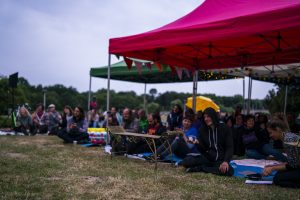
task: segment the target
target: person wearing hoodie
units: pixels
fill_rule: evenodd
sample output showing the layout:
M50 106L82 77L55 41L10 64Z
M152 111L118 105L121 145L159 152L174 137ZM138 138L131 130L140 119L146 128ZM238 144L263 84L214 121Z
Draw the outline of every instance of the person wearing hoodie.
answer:
M221 175L232 176L234 172L233 168L229 164L233 154L233 141L231 129L230 129L224 124L219 122L218 116L215 110L209 107L205 109L203 114L204 124L199 130L199 135L198 139L199 143L198 145L198 149L201 154L198 156L189 156L184 159L181 164L182 165L187 168L185 172L204 172L216 174Z

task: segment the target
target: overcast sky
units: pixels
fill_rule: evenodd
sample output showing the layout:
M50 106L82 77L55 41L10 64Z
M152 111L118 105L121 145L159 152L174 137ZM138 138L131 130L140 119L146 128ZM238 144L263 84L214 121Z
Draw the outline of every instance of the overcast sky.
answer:
M195 0L0 0L0 75L7 76L18 71L20 76L25 78L33 85L41 84L45 86L60 84L75 87L79 92L87 91L89 87L89 71L91 67L107 66L108 62L108 44L109 38L120 37L140 33L158 28L183 16L197 7L203 1ZM242 94L242 80L199 82L198 93L213 93L224 96L231 96L235 94ZM157 89L159 94L167 91L188 92L192 93L192 83L177 83L175 84L150 84L146 87L148 92L152 87ZM142 94L144 90L144 85L140 84L116 81L111 81L111 89L118 91L128 91L133 90L138 94ZM274 88L274 84L254 81L252 97L261 99L265 97L270 89ZM107 80L92 78L92 91L107 87ZM113 63L118 61L114 56Z

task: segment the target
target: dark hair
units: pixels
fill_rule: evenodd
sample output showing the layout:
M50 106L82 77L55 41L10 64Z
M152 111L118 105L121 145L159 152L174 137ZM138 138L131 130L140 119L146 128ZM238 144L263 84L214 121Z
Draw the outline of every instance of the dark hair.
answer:
M74 109L78 108L80 112L79 119L81 120L85 118L85 114L83 108L79 106L76 106Z
M43 111L44 111L44 105L42 103L38 103L36 106L37 109L40 105L41 106Z
M279 119L275 119L271 120L271 121L267 123L267 128L269 128L273 130L277 130L275 129L279 128L283 131L287 131L288 129L285 123L283 123L285 122Z
M246 114L245 121L246 122L250 119L256 120L255 119L254 115L250 114L248 114L247 116Z
M161 118L159 114L160 113L152 113L148 114L151 115L153 119L154 120L156 120L159 124L161 122Z
M66 105L63 110L62 115L63 118L66 118L66 112L65 114L64 109L68 109L70 111L70 115L73 115L73 111L71 107L68 105Z

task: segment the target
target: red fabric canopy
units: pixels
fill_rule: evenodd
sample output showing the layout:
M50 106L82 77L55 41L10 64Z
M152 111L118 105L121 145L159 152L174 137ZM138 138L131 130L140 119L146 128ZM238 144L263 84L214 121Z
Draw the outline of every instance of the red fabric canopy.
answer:
M109 53L115 55L148 60L163 64L180 67L188 68L192 70L199 69L215 69L246 66L253 66L292 63L298 63L300 60L300 0L274 0L270 1L264 0L206 0L203 4L187 15L169 24L155 30L132 36L110 39L109 46Z

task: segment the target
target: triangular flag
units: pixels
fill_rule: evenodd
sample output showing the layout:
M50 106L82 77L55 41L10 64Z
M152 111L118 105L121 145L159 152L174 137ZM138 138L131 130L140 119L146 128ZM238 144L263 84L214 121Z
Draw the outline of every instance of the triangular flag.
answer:
M181 80L182 78L182 68L176 68L176 71L179 79Z
M186 74L188 78L190 78L190 74L188 70L185 69L184 71Z
M115 55L118 60L119 60L120 56L121 55L116 55L118 54Z
M162 72L163 71L162 66L159 62L154 62L155 66L157 67L160 72Z
M172 74L172 75L176 74L176 71L175 67L170 65L169 67L170 67Z
M129 70L131 70L133 62L133 61L124 56L124 60Z
M134 61L136 67L139 74L141 75L142 65L142 63L137 61Z
M148 63L145 63L146 67L151 71L152 71L152 66L150 62L146 62Z

